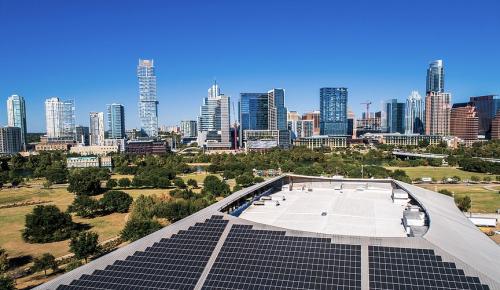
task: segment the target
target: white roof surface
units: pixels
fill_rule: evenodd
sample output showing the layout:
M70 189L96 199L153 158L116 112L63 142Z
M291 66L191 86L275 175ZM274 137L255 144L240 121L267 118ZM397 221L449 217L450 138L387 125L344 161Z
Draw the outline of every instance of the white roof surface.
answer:
M392 190L381 186L374 185L362 191L356 190L354 185L347 189L335 190L333 183L331 188L315 188L311 191L295 190L299 186L295 186L293 191L280 191L272 195L286 195L286 201L280 201L280 206L264 206L252 205L238 217L255 222L289 229L329 234L377 237L406 237L402 221L404 206L394 204L391 198ZM321 214L326 211L326 216Z

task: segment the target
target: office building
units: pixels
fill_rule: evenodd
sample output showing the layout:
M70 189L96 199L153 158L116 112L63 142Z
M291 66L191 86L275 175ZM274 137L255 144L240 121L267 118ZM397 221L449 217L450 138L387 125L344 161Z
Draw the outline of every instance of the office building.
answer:
M347 135L347 110L348 92L347 88L320 88L320 135Z
M268 118L268 130L287 130L287 109L285 106L285 94L284 89L273 89L268 92L268 111L269 109Z
M121 139L125 138L125 117L124 106L120 104L113 103L107 105L107 118L108 134L107 139Z
M356 139L356 123L355 114L353 111L349 110L348 109L347 122L348 120L347 131L347 135L354 139L355 137Z
M195 120L185 120L180 122L180 130L183 138L192 138L197 137L197 121Z
M268 94L266 93L240 93L239 108L239 118L240 130L239 135L240 147L244 146L243 145L244 139L244 130L268 130L269 119Z
M91 145L89 146L72 146L70 149L70 153L78 154L84 156L105 156L111 153L116 153L120 152L120 149L118 145L107 145L109 146L101 145ZM116 140L120 140L118 139L113 139Z
M450 121L451 99L451 94L447 93L431 91L427 94L425 102L425 121L426 129L425 131L426 135L436 135L445 136L449 135L450 131Z
M103 142L105 138L104 117L104 113L102 112L91 112L90 115L90 125L89 129L90 135L90 145L102 145Z
M343 148L347 147L347 136L320 135L316 136L312 136L298 139L294 141L294 146L304 146L312 150L322 148L331 148L329 149L338 148Z
M450 134L459 138L463 140L467 145L472 145L470 144L478 139L479 125L479 121L478 117L476 113L476 108L469 103L458 103L453 105L450 114Z
M443 61L441 60L438 60L431 62L427 71L426 94L430 94L428 93L433 92L443 93L444 91L444 70Z
M156 155L166 154L169 149L167 142L163 141L145 140L135 140L133 141L128 141L126 147L126 152L130 154L145 155L153 154Z
M412 91L408 97L406 103L405 126L405 130L406 134L425 134L425 121L424 102L418 91Z
M313 120L313 135L320 135L320 111L314 111L312 112L303 113L302 120Z
M471 104L475 107L479 122L479 135L482 135L489 139L491 136L491 123L493 119L497 114L500 109L500 97L497 95L487 95L483 96L478 96L470 97Z
M8 123L7 123L9 127L19 127L21 130L21 139L22 149L26 151L26 141L27 129L26 114L26 110L25 101L23 97L18 95L11 95L7 101L7 117Z
M76 141L81 145L86 146L90 145L90 132L89 127L83 126L79 125L81 126L76 126L75 131L76 129Z
M204 99L203 104L200 108L200 114L198 118L198 142L199 146L204 146L208 149L229 149L232 148L230 132L230 97L220 93L220 87L215 83L208 91L208 96Z
M288 130L290 131L291 135L291 139L294 140L298 138L304 138L313 136L313 120L289 120L288 123Z
M19 152L22 148L21 135L22 137L21 128L19 127L13 127L7 126L5 127L0 127L0 154L14 154Z
M383 104L383 109L382 113L384 117L384 119L382 131L389 133L401 133L401 134L405 133L405 103L399 103L397 99L391 99Z
M137 69L137 75L139 83L139 116L142 134L150 138L154 138L158 136L158 109L157 90L155 69L153 60L140 60Z
M46 121L47 137L52 138L75 138L75 106L73 100L61 100L57 97L53 97L45 100L45 104L46 116Z
M500 138L500 112L498 112L496 116L493 119L491 125L491 139L495 140L499 140Z
M376 112L368 112L367 116L367 112L363 112L360 118L356 120L356 137L358 137L367 133L381 133L382 131L382 113L383 112L380 111Z

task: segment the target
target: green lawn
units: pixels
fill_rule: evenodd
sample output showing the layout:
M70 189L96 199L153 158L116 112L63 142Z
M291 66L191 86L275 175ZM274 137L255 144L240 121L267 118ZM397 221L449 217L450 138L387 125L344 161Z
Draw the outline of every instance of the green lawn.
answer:
M444 177L448 177L459 176L462 180L471 178L471 176L477 176L481 178L481 181L484 176L490 176L494 180L495 176L489 175L482 173L477 173L464 171L460 169L452 167L439 167L421 166L416 167L386 167L386 169L392 170L399 169L404 170L411 179L419 179L423 177L429 177L434 178L439 181Z
M487 185L476 184L472 185L460 184L420 184L416 185L433 191L438 191L441 189L446 189L452 192L457 196L462 197L460 196L468 195L471 199L472 203L471 212L485 213L489 213L496 212L496 210L500 208L500 186L489 186L489 189L486 188Z

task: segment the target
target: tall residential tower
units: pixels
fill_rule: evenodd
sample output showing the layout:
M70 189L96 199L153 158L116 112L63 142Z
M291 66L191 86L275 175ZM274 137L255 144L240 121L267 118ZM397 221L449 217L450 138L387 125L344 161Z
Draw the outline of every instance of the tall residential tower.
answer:
M104 143L105 136L104 119L104 113L102 112L91 112L90 115L90 125L89 129L90 135L90 145L103 145Z
M405 132L407 134L425 134L425 127L424 102L418 91L412 91L408 97L406 101Z
M347 88L320 88L320 135L347 135L347 108L348 92Z
M427 71L426 94L430 92L444 92L444 70L443 61L441 60L437 60L432 62L431 62Z
M13 127L17 127L21 129L21 147L26 151L26 137L27 133L26 116L26 112L25 101L23 97L18 95L11 95L7 101L7 110L8 126Z
M121 139L125 138L125 119L124 106L120 104L115 103L107 105L107 118L108 134L108 138L113 139Z
M73 100L61 100L57 97L53 97L45 100L47 137L52 138L75 138L75 106Z
M425 102L425 121L426 129L425 131L426 135L437 135L446 136L450 134L450 122L451 100L451 94L431 91L427 94Z
M148 137L153 138L158 136L158 107L156 79L155 70L153 60L140 60L137 69L137 73L139 84L139 116L142 133Z

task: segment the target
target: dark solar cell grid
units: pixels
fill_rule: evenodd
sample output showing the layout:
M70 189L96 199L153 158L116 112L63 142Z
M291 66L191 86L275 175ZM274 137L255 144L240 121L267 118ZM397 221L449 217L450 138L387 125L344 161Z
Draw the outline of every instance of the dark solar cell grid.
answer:
M357 245L332 244L330 239L324 238L298 237L286 236L284 231L253 230L251 226L233 225L217 258L204 284L203 289L269 289L273 288L314 289L361 289L361 247Z
M466 276L463 270L457 269L455 263L443 262L440 256L436 255L433 250L425 249L399 248L391 247L369 246L369 273L370 289L489 289L488 285L482 285L480 281L477 277Z
M197 282L227 224L227 220L223 220L221 216L213 216L202 223L197 223L186 230L182 230L167 239L162 239L144 251L138 251L124 260L118 260L103 270L96 270L90 275L82 275L79 280L75 280L68 286L64 285L57 288L60 289L176 289L193 289Z

